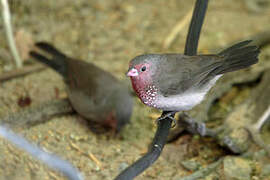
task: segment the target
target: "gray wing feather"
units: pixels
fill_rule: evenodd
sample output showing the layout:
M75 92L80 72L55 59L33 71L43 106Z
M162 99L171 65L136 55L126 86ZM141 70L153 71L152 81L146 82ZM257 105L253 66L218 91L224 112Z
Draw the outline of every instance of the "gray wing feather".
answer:
M162 61L158 64L158 68L164 70L160 72L154 77L154 81L156 81L157 86L163 96L169 96L183 93L184 92L195 86L201 86L210 80L214 75L210 73L222 64L223 58L219 56L215 55L209 55L187 56L179 54L165 54Z

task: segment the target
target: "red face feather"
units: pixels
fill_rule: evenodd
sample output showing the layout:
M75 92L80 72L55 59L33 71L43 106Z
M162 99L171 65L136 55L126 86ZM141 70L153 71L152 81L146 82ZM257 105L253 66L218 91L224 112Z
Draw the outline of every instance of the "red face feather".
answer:
M134 65L130 64L129 70L127 74L127 76L130 76L133 88L138 96L144 104L155 107L154 101L155 101L157 93L157 88L153 85L151 75L152 75L151 68L151 64L149 63L140 63L142 64L138 64Z

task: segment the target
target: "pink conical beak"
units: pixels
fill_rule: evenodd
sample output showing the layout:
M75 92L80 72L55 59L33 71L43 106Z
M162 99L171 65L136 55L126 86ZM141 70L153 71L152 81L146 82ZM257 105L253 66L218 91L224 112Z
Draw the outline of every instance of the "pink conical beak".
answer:
M132 77L140 75L139 74L137 70L137 69L132 68L132 69L129 70L126 74L126 75Z

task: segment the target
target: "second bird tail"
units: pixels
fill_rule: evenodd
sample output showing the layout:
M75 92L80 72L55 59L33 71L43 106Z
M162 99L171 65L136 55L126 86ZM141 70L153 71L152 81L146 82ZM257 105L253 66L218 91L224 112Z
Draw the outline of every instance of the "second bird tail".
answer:
M68 58L62 53L50 44L43 42L39 42L35 44L36 47L44 52L45 53L43 53L39 51L30 51L30 56L34 58L36 60L42 63L47 65L52 68L57 72L61 74L62 76L66 77L67 71L67 62L66 62Z

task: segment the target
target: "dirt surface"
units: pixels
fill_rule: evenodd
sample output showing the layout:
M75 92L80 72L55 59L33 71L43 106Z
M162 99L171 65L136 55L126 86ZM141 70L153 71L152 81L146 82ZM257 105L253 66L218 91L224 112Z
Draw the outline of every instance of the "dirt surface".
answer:
M50 0L44 1L28 0L22 1L14 0L11 6L13 27L15 32L24 31L19 43L24 44L28 34L33 41L48 41L70 56L78 58L91 62L115 75L120 79L128 81L124 74L127 69L129 60L142 53L183 52L188 24L183 30L169 49L162 48L162 44L172 29L191 9L195 1L177 0L158 0L152 1L140 0L124 1L118 0L112 1L62 0L56 1ZM68 115L54 118L48 122L34 126L29 129L17 129L16 131L24 136L29 140L44 147L47 151L55 153L69 161L81 171L85 179L97 180L104 179L112 179L125 167L133 162L145 153L153 137L156 128L155 119L160 113L145 106L135 97L135 106L131 122L118 136L114 136L112 132L107 132L103 134L96 134L90 131L88 123L77 115ZM244 1L223 0L221 1L210 1L207 14L203 28L199 48L199 52L206 52L210 50L270 28L270 13L269 9L260 13L251 13L246 7ZM173 143L166 146L162 155L157 162L144 173L137 178L142 180L158 179L169 180L179 176L189 175L192 171L187 170L181 165L181 161L193 159L199 162L204 166L214 161L226 153L223 149L216 144L211 139L201 138L187 134L183 136ZM60 94L65 94L65 87L61 77L49 68L40 72L11 80L0 84L0 115L23 109L18 104L20 97L31 97L31 106L52 100ZM44 165L35 160L6 141L0 138L0 180L25 179L65 179L59 173L52 171ZM4 51L8 49L1 19L0 28L0 48ZM1 74L10 69L10 62L6 59L0 58L0 70ZM80 152L94 155L101 163L101 165L91 159L89 155L85 155ZM25 63L32 63L26 59ZM80 151L73 147L78 146Z

